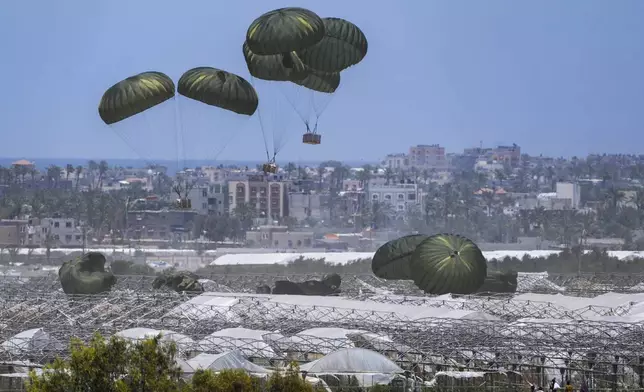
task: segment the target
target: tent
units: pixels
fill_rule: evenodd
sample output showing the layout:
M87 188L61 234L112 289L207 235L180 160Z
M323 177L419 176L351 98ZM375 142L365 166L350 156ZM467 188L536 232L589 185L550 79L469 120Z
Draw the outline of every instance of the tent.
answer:
M220 354L210 354L202 353L186 361L179 361L178 363L184 373L190 374L199 369L207 369L218 372L228 369L240 369L257 376L268 375L270 371L247 360L238 349Z
M316 375L349 375L355 377L361 386L366 387L378 384L387 384L397 375L405 373L400 367L386 357L376 352L361 348L346 348L331 353L319 359L305 364L300 367L301 371Z

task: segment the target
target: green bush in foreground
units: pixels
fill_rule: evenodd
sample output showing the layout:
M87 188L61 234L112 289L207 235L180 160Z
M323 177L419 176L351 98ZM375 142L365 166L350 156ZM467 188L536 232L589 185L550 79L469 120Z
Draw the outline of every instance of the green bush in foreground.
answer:
M116 337L106 340L97 333L87 345L78 339L71 339L71 354L69 360L57 359L45 368L41 375L31 371L27 385L27 392L212 392L257 392L261 391L282 392L313 392L314 388L303 380L296 365L291 367L284 373L276 372L266 381L262 382L241 370L227 370L216 374L209 370L198 370L189 381L182 379L182 371L175 361L176 347L173 343L160 342L160 336L135 343Z

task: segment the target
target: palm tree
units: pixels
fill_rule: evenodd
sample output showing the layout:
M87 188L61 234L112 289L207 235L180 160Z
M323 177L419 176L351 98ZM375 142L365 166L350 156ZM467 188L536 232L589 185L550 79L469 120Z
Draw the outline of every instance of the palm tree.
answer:
M109 169L109 165L108 164L105 160L101 160L98 167L98 186L101 190L103 186L103 182L107 173Z
M292 173L296 171L297 170L297 166L292 162L288 162L284 170L287 174L287 178L291 178Z
M52 184L57 185L62 173L62 169L59 166L55 165L50 165L47 169L47 178L50 185Z
M318 191L322 191L322 187L324 176L324 175L326 172L326 168L321 163L320 165L317 169L318 181Z
M392 178L393 178L394 174L393 170L389 167L386 167L384 173L384 174L386 181L386 185L389 185Z
M71 174L74 173L75 169L73 165L68 163L65 167L65 180L68 181Z
M74 171L75 173L75 186L77 192L78 190L80 181L80 177L83 171L83 166L80 165L76 166L76 167Z
M361 187L365 190L365 193L368 189L369 182L372 177L372 169L370 165L364 165L361 171L358 172L357 178L360 182Z

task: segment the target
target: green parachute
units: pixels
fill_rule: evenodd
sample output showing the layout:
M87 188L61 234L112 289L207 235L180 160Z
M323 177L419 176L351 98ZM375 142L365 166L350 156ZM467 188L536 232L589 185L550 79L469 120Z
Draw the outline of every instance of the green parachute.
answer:
M260 55L273 55L294 52L311 46L323 39L325 33L323 21L318 15L307 9L295 7L288 7L270 11L260 16L251 23L246 34L246 41L251 51Z
M367 53L368 45L366 37L359 27L352 23L346 20L338 18L324 18L325 34L323 38L314 45L303 49L298 52L298 58L307 66L318 71L327 73L338 72L357 64L364 59Z
M516 289L516 273L487 275L487 262L481 251L475 243L465 237L454 234L438 234L433 236L417 235L409 235L386 243L377 250L372 260L372 270L377 277L392 280L413 280L419 289L431 294L439 295L448 293L459 294L472 294L480 291L511 292Z
M204 292L204 289L202 285L199 281L199 277L195 274L188 271L168 271L170 272L165 272L160 275L153 281L152 285L154 289L168 288L179 293L185 292L198 293Z
M418 245L412 257L410 266L415 284L427 293L439 295L448 293L461 294L470 294L476 292L484 283L487 273L487 262L481 251L475 243L465 237L454 234L437 234L426 239Z
M97 294L110 291L112 287L116 284L117 278L110 272L105 270L106 257L99 252L89 252L84 255L75 259L65 262L60 268L58 272L60 281L64 292L69 295L88 295Z
M372 270L374 274L381 279L396 280L412 280L412 276L410 268L410 264L412 256L418 245L429 237L425 235L410 235L394 240L390 241L380 247L375 253L372 260Z
M198 67L187 71L181 77L178 83L177 90L179 94L188 98L213 106L240 114L250 116L254 114L258 106L258 97L256 91L250 83L241 77L232 73L211 67Z
M160 72L145 72L127 78L117 83L106 90L101 99L98 107L99 115L108 126L143 112L172 98L175 96L175 86L173 81L166 75Z
M318 122L332 96L340 86L341 71L358 63L366 56L368 46L366 36L355 24L340 18L321 18L312 11L301 8L281 8L263 14L250 24L242 50L250 74L254 78L266 81L291 83L302 87L309 92L309 96L293 99L286 98L306 125L306 131L302 137L302 143L316 145L321 144L321 136L318 132ZM277 169L274 163L283 141L281 136L273 135L273 151L270 150L263 123L262 128L268 161L264 168L270 173ZM311 112L315 113L315 123L310 122ZM298 103L304 103L305 108L298 108ZM322 93L316 100L315 93Z

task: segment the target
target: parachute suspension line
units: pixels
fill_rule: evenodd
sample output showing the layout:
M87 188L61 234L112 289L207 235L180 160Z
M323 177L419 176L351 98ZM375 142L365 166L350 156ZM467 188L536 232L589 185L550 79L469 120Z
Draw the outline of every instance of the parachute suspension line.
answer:
M323 100L323 102L320 108L318 110L318 105L316 105L316 96L314 92L312 90L311 95L311 99L312 105L311 105L315 113L316 117L313 133L316 133L317 131L319 119L324 112L327 108L331 101L334 96L334 94L327 94L331 96L328 100Z
M268 144L264 127L264 124L261 111L261 105L258 105L257 108L258 117L260 125L260 129L262 133L265 149L267 157L267 160L270 161L270 155L269 151ZM251 74L251 83L255 88L255 79Z
M309 126L309 122L310 112L305 115L301 113L301 112L294 103L288 96L281 87L280 91L287 101L295 111L308 128Z
M113 129L113 131L135 154L141 158L142 158L146 165L151 166L156 164L148 157L143 154L131 145L131 144L123 134L117 130L111 125L108 126Z
M183 136L183 125L181 113L180 101L177 96L172 98L175 103L175 124L176 150L177 170L179 171L183 170L186 166L185 153L185 148Z

